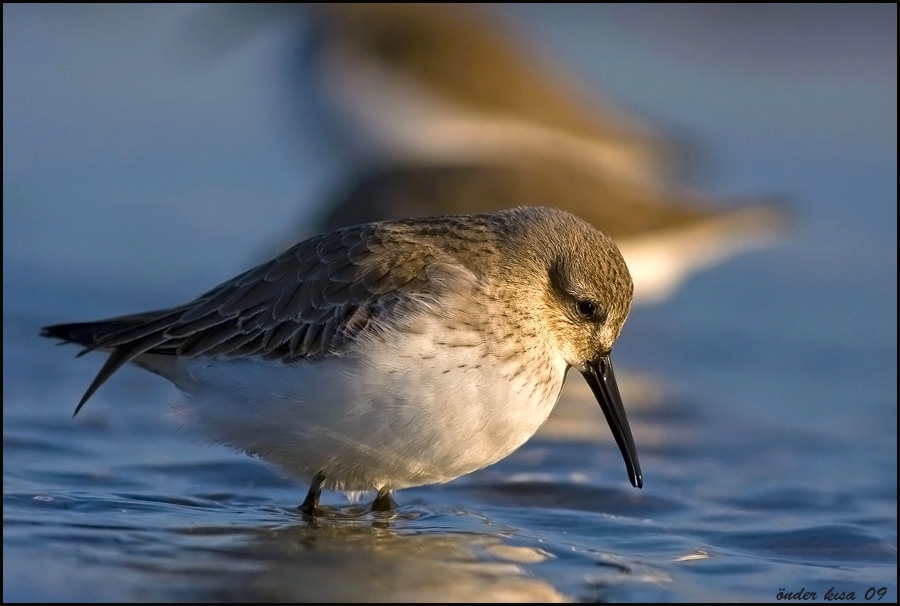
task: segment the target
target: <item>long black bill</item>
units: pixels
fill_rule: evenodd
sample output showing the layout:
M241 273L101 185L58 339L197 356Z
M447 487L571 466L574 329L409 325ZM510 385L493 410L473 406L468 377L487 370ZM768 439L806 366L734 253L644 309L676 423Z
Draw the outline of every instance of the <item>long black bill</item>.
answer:
M643 483L642 476L635 446L615 377L609 355L605 355L587 363L582 373L598 401L623 456L631 483L634 487L641 488Z

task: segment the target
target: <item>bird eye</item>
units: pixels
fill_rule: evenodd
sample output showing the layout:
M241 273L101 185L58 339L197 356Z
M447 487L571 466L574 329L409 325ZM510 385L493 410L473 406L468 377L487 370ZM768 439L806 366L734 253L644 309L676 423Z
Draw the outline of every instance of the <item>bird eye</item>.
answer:
M577 301L576 306L577 313L584 319L593 319L597 311L597 306L593 302L585 300L580 300L582 301Z

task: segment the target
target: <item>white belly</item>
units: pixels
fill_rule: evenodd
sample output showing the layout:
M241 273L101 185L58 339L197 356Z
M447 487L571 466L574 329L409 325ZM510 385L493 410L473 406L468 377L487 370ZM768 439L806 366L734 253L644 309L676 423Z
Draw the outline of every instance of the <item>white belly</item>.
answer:
M429 330L378 343L356 355L288 365L258 360L183 360L174 381L187 395L178 407L181 420L196 426L209 438L263 458L304 479L324 470L327 486L345 490L394 489L448 481L503 459L530 438L548 417L559 396L566 369L565 363L537 353L521 361L490 356L475 333L438 334Z

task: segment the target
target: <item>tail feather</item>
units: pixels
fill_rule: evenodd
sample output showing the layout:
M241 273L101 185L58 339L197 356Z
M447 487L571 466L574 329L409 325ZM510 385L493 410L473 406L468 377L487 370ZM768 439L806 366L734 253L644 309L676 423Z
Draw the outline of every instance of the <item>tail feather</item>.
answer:
M153 347L163 341L164 337L143 339L137 342L117 347L112 351L103 366L85 392L75 409L73 416L74 418L92 395L122 366Z
M142 354L166 341L164 334L165 326L159 327L149 334L142 330L138 336L125 342L119 337L123 331L143 327L150 321L159 319L160 313L152 313L127 316L92 322L63 324L42 327L40 335L44 337L58 339L65 343L73 343L86 347L77 356L99 349L109 350L110 354L103 366L87 389L76 407L73 417L77 414L92 395L122 366Z
M59 339L65 343L72 343L82 345L89 347L97 342L104 335L115 329L112 327L120 325L114 321L100 321L93 322L62 324L43 327L41 330L40 337Z

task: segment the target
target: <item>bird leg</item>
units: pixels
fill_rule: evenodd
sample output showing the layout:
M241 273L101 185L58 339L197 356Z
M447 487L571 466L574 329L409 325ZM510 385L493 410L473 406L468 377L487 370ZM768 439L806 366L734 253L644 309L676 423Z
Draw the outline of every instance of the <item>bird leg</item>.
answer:
M378 493L371 507L372 511L382 512L385 511L391 511L396 508L396 504L392 497L391 491L388 489L381 489Z
M318 512L318 505L323 485L326 477L324 471L319 471L314 477L309 490L304 501L298 508L302 513L312 517L316 516Z

